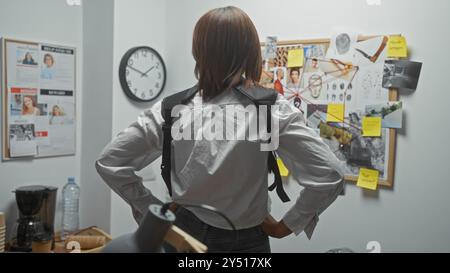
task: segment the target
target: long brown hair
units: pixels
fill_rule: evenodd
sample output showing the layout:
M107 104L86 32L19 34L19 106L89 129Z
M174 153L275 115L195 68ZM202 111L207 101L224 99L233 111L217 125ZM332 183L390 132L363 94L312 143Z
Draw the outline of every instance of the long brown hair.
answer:
M260 79L262 70L262 64L261 49L258 35L255 26L247 14L240 9L235 7L230 6L228 7L213 9L202 16L196 24L193 35L192 53L196 63L195 70L195 74L198 80L198 87L201 91L204 99L208 100L215 97L223 91L237 85L241 82L241 78L244 74L247 82L257 83Z

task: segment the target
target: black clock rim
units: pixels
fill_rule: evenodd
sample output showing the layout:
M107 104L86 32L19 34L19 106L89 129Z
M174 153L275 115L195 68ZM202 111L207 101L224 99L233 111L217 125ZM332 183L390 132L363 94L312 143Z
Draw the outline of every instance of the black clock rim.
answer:
M123 56L120 63L119 68L119 79L122 89L128 98L134 101L141 102L150 102L154 100L160 96L165 87L167 77L166 68L164 61L160 54L154 49L148 46L138 46L129 49ZM164 79L162 85L159 92L152 99L144 100L134 95L128 86L125 73L129 58L137 51L142 49L150 50L156 57L160 59L162 66L164 74Z

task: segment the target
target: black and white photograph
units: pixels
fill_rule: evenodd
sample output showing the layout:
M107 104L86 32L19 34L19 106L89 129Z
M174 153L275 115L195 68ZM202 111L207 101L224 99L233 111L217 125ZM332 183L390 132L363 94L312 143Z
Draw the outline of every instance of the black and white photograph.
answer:
M35 139L35 131L34 124L14 124L10 125L10 140L13 141L31 141Z
M422 63L409 61L399 60L387 60L384 65L383 86L385 88L398 88L412 90L416 90L421 70Z

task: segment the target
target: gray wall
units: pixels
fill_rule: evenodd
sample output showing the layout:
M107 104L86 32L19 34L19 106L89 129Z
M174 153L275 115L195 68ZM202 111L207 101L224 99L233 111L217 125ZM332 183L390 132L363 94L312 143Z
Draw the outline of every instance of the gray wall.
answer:
M76 106L77 115L76 156L69 156L32 160L25 160L6 162L0 162L0 211L4 211L7 216L7 236L10 236L11 227L16 218L17 211L14 196L11 191L20 186L32 184L43 184L59 187L56 220L56 227L60 229L61 211L61 189L66 182L68 176L75 176L78 184L80 180L81 138L81 127L82 83L82 12L80 7L68 7L64 1L56 0L42 0L38 1L24 0L0 0L0 36L42 42L48 42L77 47L77 57ZM89 196L83 195L81 202Z
M169 34L165 26L166 14L166 2L159 0L115 0L114 15L114 54L113 77L113 125L111 136L113 137L136 120L138 115L145 109L151 106L154 103L136 103L129 99L124 93L120 85L118 74L118 69L121 58L127 50L135 46L146 45L151 47L158 51L166 62L166 65L170 65L167 61L168 56L166 52L166 38ZM130 208L119 196L112 192L111 201L111 234L114 236L129 232L137 227L137 226L130 212ZM165 186L160 176L160 159L155 162L140 172L146 186L151 189L156 196L163 198ZM167 81L171 81L170 72Z
M104 147L111 139L112 122L113 78L113 53L114 1L107 0L83 1L83 75L82 128L82 140L81 179L83 183L81 189L81 196L88 196L80 206L80 214L83 226L97 225L107 231L110 231L110 206L111 194L109 189L96 172L94 163Z

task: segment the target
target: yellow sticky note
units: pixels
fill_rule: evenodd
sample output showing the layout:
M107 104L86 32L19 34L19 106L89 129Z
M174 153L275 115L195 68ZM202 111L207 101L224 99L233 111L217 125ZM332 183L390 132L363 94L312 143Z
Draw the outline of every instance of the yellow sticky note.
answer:
M302 67L304 63L304 50L301 48L297 49L292 49L288 51L288 54L287 67Z
M280 173L281 176L283 177L287 177L289 175L289 171L284 164L280 158L277 158L277 162Z
M343 122L344 120L344 104L328 104L327 113L327 122Z
M382 118L380 117L363 117L362 124L362 126L363 136L368 137L380 137L381 135L382 122Z
M377 188L379 176L379 171L364 168L360 168L360 171L357 183L357 186L363 188L372 190L376 190Z
M389 37L388 46L388 57L395 58L406 58L408 54L407 49L407 45L406 38L401 36L391 36Z

